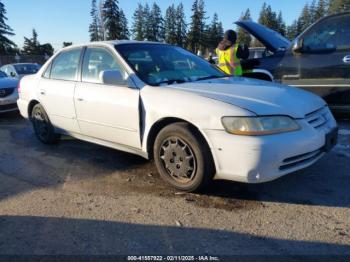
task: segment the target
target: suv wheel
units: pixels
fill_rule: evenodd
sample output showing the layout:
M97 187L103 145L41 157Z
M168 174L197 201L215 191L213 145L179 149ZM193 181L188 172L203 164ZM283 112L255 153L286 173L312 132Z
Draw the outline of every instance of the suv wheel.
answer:
M49 119L47 114L44 109L40 104L36 104L38 105L35 105L32 111L31 118L36 136L42 143L47 144L54 144L58 142L60 137L59 135L54 132L54 128Z
M212 179L214 172L210 149L208 147L197 133L188 123L176 123L168 126L161 130L156 139L154 149L154 157L156 165L161 176L164 180L179 190L190 192L199 191L208 185Z

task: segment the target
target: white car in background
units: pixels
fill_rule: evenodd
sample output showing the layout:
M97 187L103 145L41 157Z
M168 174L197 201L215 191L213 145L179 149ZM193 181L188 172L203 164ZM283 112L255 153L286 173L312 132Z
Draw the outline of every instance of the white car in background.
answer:
M298 89L263 81L228 76L206 61L179 47L158 43L123 41L112 41L73 46L63 49L47 62L37 74L23 78L21 82L20 98L18 104L22 116L32 121L36 135L41 142L48 144L55 143L62 133L87 141L154 159L162 178L178 189L186 191L196 191L207 185L213 178L253 183L270 181L287 174L309 166L318 160L333 147L337 139L337 125L325 102L316 95Z
M18 81L17 79L9 78L4 72L0 71L0 113L2 113L14 111L18 110L17 106L18 92L17 88L18 86Z

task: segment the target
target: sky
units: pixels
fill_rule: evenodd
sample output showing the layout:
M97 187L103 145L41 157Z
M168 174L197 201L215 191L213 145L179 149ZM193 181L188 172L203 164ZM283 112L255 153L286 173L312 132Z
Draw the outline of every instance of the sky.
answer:
M89 41L88 28L91 20L90 16L91 0L2 0L7 10L8 24L13 28L16 35L10 38L21 48L23 45L23 36L31 37L33 27L38 31L40 44L51 43L56 50L62 47L62 42L67 42L80 43ZM205 0L208 19L208 23L215 12L219 14L219 19L223 22L224 30L234 28L233 22L238 20L242 12L250 8L254 20L258 19L259 13L264 2L271 5L272 9L277 12L281 10L285 21L289 24L298 17L304 5L312 0L211 0ZM173 3L176 5L183 1L185 8L187 19L189 21L191 13L192 0L119 0L120 7L123 9L129 21L129 26L131 25L133 12L139 2L143 4L156 2L161 8L164 15L167 7Z

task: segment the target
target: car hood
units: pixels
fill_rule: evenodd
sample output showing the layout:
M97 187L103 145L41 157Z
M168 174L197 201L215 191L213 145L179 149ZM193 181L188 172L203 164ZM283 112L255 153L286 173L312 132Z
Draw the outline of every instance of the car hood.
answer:
M246 78L240 78L231 77L227 78L211 80L171 85L167 87L170 88L198 94L198 95L237 106L252 112L258 115L287 115L296 118L303 118L308 114L326 105L323 99L309 92L296 88L259 80L254 80Z
M0 88L17 88L18 84L18 79L7 77L3 78L0 78Z
M251 34L263 44L269 51L274 52L278 51L279 50L283 50L290 46L291 42L287 39L277 32L266 27L260 24L256 23L252 21L237 21L239 22L235 22L235 24L244 29Z

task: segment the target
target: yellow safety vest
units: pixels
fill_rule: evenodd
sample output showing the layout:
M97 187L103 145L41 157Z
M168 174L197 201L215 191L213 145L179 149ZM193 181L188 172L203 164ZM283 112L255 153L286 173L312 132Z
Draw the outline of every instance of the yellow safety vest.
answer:
M215 49L218 56L218 67L222 70L228 74L238 76L242 76L243 72L241 65L240 60L237 56L237 52L240 45L236 44L230 48L226 50Z

